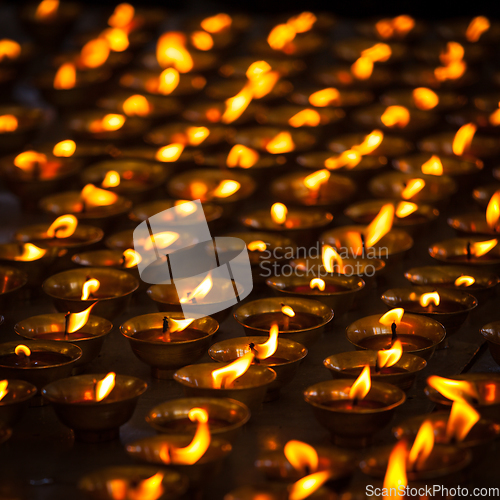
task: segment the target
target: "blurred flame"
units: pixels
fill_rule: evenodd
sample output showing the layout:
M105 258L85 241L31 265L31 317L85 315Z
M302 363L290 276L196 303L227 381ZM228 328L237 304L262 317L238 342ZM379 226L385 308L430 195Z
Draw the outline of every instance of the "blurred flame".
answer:
M408 466L412 469L420 470L425 462L433 450L434 444L434 429L431 421L425 420L421 425L408 456Z
M386 61L391 57L392 53L390 46L384 43L378 43L360 52L361 56L352 64L351 69L352 74L358 79L363 80L368 79L371 75L373 71L373 63Z
M435 76L438 81L455 80L461 77L465 73L467 66L465 62L461 60L456 61L451 61L448 65L440 67L435 68L434 73Z
M459 128L453 140L452 147L453 153L458 156L462 155L463 153L468 151L472 142L475 133L477 129L476 125L472 123L468 123Z
M269 339L265 343L259 344L254 344L254 350L257 352L256 357L259 359L266 359L273 355L276 351L278 347L278 340L279 328L277 324L272 324L269 333Z
M312 109L303 109L297 113L288 120L289 125L295 128L306 126L310 126L314 127L319 125L321 121L321 117L319 113Z
M354 145L351 149L357 152L362 155L366 155L371 153L376 150L378 146L382 143L384 136L383 132L377 129L366 135L362 143L358 145Z
M201 299L205 298L208 293L209 293L213 286L213 282L211 278L210 273L192 292L188 293L186 297L180 298L180 303L186 303L196 301L197 299Z
M487 31L490 27L490 21L485 16L479 16L472 19L468 26L465 34L466 38L469 42L477 42L483 33Z
M430 159L423 163L421 167L421 170L423 174L431 175L435 175L439 176L443 174L443 167L442 163L440 159L437 155L432 155Z
M442 63L446 65L454 61L458 61L463 59L464 53L464 49L462 45L457 42L452 41L447 43L445 51L441 52L439 57Z
M340 104L340 93L337 89L333 88L327 88L320 90L313 93L309 96L309 103L314 106L319 107L325 107L329 105L336 105Z
M352 168L359 164L363 156L358 152L352 149L343 151L339 156L327 158L324 163L325 167L330 170L337 169L344 167L348 169Z
M105 39L108 43L111 50L115 52L122 52L126 50L129 46L128 32L121 28L109 28L100 33L100 37Z
M182 153L184 149L184 145L180 143L174 143L163 147L159 148L155 155L156 160L163 162L174 162L178 160Z
M172 318L168 318L168 327L170 332L179 332L183 331L192 324L195 320L194 318L190 318L182 320L176 320Z
M283 314L289 317L293 317L295 316L295 312L292 307L291 307L287 305L282 305L281 310L282 314Z
M89 300L90 296L100 288L100 284L99 280L95 279L88 279L83 285L82 289L81 300L84 301Z
M160 36L156 49L156 55L158 62L161 67L167 67L172 66L181 73L186 73L192 70L193 66L193 59L186 47L186 36L180 32L167 32Z
M140 116L144 117L151 113L152 107L149 102L145 96L138 94L130 96L123 102L122 107L124 113L128 116Z
M164 488L162 484L164 476L164 472L157 472L156 474L147 479L140 481L136 484L135 482L131 485L124 484L121 488L123 488L123 493L114 494L115 491L112 487L112 496L113 500L157 500L164 494Z
M59 7L59 0L43 0L37 7L35 14L35 19L41 20L53 17L56 15Z
M233 167L250 168L258 162L260 156L258 152L252 149L240 144L235 144L231 149L227 157L226 161L226 165L231 168Z
M152 250L155 247L159 249L164 249L168 247L174 243L179 238L179 234L175 232L167 231L163 231L165 232L154 233L151 237L146 239L143 243L143 249L146 251Z
M472 427L480 420L480 414L471 406L467 403L462 401L457 401L452 404L450 415L446 427L446 435L448 440L451 441L455 440L459 442L463 441L467 436Z
M0 118L0 133L11 132L15 131L18 127L18 120L15 116L10 114L5 114L7 115L1 115Z
M339 266L339 272L343 272L343 263L342 259L336 250L332 247L328 245L323 245L322 252L322 263L327 273L331 273L335 272L335 266Z
M193 46L199 50L206 51L212 49L214 44L213 39L211 35L205 31L196 31L191 34L191 42Z
M251 89L245 86L240 92L233 97L229 98L225 101L226 108L220 120L224 123L231 123L240 117L247 108L252 100L253 96Z
M357 400L362 399L369 393L371 386L370 368L367 364L363 369L361 373L351 386L349 393L349 399L353 400Z
M323 169L315 172L305 177L303 182L306 187L311 190L315 190L319 189L322 184L327 183L330 177L330 171Z
M0 401L5 397L8 392L8 380L4 380L0 381Z
M206 31L210 33L218 33L229 28L232 23L232 17L225 13L219 13L219 14L203 19L200 24L202 28Z
M285 153L295 150L295 145L291 135L288 131L284 131L279 133L272 139L268 142L266 146L266 150L270 153L275 154Z
M63 140L55 145L52 152L54 156L59 157L71 157L76 150L76 143L72 140Z
M55 89L70 89L75 87L76 83L76 69L73 63L63 63L59 68L55 75L53 85Z
M500 109L496 109L489 117L489 121L491 125L496 126L500 125Z
M425 293L420 296L419 302L422 307L427 307L431 302L435 304L434 305L438 306L440 303L440 297L439 292L435 291L433 292Z
M69 333L73 333L83 328L87 322L89 318L92 308L98 303L96 302L92 303L87 309L78 313L69 313L67 320L67 326L66 331L69 335Z
M26 345L20 344L15 348L15 354L19 356L22 353L24 356L29 357L31 354L31 350Z
M325 282L323 279L319 278L314 278L311 280L309 285L311 289L318 288L319 291L324 291L326 286Z
M106 375L106 377L98 381L97 381L95 389L95 399L98 403L109 395L113 389L115 385L115 372L111 372Z
M269 94L273 89L280 77L280 74L276 71L270 71L250 78L247 87L252 93L253 98L259 99Z
M425 185L425 181L422 179L410 179L406 184L406 186L401 193L401 197L406 200L410 199L417 194L423 189Z
M171 93L176 89L178 85L180 80L180 76L178 71L174 68L166 68L160 75L158 81L158 92L164 95L167 95Z
M210 130L205 127L202 126L198 127L189 127L186 131L187 139L189 144L195 146L201 144L210 134Z
M271 217L274 223L279 224L284 224L286 220L288 211L287 207L284 204L280 203L274 203L271 208Z
M283 49L294 40L297 32L293 26L286 24L279 24L272 29L268 36L267 41L271 48L275 50L281 50Z
M68 214L58 217L49 227L46 232L46 235L50 238L65 238L69 237L73 235L78 225L78 219L74 215Z
M176 200L174 204L177 213L183 215L181 216L186 216L195 213L197 210L197 205L191 201L183 200Z
M434 108L438 105L439 101L439 97L435 92L428 88L422 87L413 89L412 95L413 101L416 107L422 110L429 110Z
M130 249L126 249L123 253L124 265L125 268L131 268L137 266L142 260L142 258L140 254L133 249L129 248Z
M105 131L115 131L120 129L124 124L126 120L126 116L119 114L107 114L101 119L97 119L93 121L89 124L89 130L94 133L99 133Z
M254 358L254 354L250 351L245 354L234 361L218 369L212 371L211 375L213 383L213 387L217 389L229 387L235 380L241 376L248 370Z
M392 106L388 106L384 112L381 116L381 120L384 125L388 127L394 127L403 128L407 126L410 120L410 114L407 108L401 106L396 105Z
M418 206L415 203L403 201L398 204L396 208L395 215L399 218L404 218L408 216L418 210Z
M284 453L287 460L292 465L294 469L302 473L313 473L317 471L319 462L319 458L315 448L304 442L296 440L289 440L284 447Z
M256 240L249 243L248 243L247 247L249 251L258 251L263 252L267 249L267 245L264 241L260 240Z
M466 381L460 380L447 379L439 376L434 375L427 378L427 384L436 390L446 398L453 401L468 402L468 398L478 399L478 393L475 384Z
M494 231L500 218L500 189L494 193L489 202L487 206L486 213L486 220L489 227Z
M288 19L287 25L292 26L297 33L303 33L311 30L314 24L317 20L317 17L311 12L306 11L299 14Z
M288 500L302 500L307 498L320 488L331 476L332 472L328 470L316 472L302 478L291 485L288 497Z
M404 36L414 28L415 22L413 18L407 15L402 15L389 19L382 19L375 24L375 28L378 34L382 38L387 39L391 38L395 35Z
M364 80L368 79L372 75L374 64L369 58L363 57L359 57L351 66L351 71L354 76L359 80Z
M394 323L397 325L399 325L401 321L404 314L404 308L394 308L389 311L380 317L379 321L382 325L386 326L390 326Z
M22 251L20 255L14 257L14 260L19 261L31 261L39 259L43 257L47 252L47 250L38 247L30 243L25 243L22 247Z
M119 185L121 181L119 173L113 170L109 170L106 174L101 184L102 187L105 188L115 187Z
M239 182L232 180L222 180L218 186L212 191L212 196L219 198L226 198L236 193L240 189L241 185Z
M376 243L391 230L394 218L395 208L391 202L383 206L377 215L365 230L365 243L367 247L371 247Z
M104 39L94 39L96 40L91 40L84 45L81 50L79 61L84 67L91 68L96 68L102 66L107 60L109 56L110 51L110 47L108 41Z
M259 61L254 61L248 68L246 72L246 77L250 80L257 78L262 75L271 71L272 68L268 62L263 60Z
M390 454L386 472L383 483L383 488L390 493L389 499L396 499L401 498L399 494L400 489L405 488L407 485L406 464L408 452L406 440L400 440L394 447ZM395 495L391 493L395 491Z
M400 359L403 353L402 343L398 340L396 340L390 349L383 350L379 350L377 354L377 365L379 368L390 367L397 363Z
M34 170L37 164L44 164L48 161L46 155L31 150L18 154L14 159L14 165L19 168L23 170L28 172Z
M115 28L127 28L133 20L135 15L135 8L131 5L127 3L121 3L115 7L114 11L108 20L108 25Z
M81 198L84 203L86 208L91 208L101 206L107 206L111 205L117 201L118 196L114 193L98 188L92 184L87 184L82 190L80 194Z
M495 248L498 243L498 239L486 240L488 241L476 242L471 244L471 252L474 256L479 257L484 255L490 251Z
M20 56L21 52L21 45L17 42L13 40L9 39L0 39L0 62L6 59L12 59L10 60L16 59Z
M469 287L475 283L475 279L471 276L464 275L459 277L455 280L454 285L458 287L459 286Z

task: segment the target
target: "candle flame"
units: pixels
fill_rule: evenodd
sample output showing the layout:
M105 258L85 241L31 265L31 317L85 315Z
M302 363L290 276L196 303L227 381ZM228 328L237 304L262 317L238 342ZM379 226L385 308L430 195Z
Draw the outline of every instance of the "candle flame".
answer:
M111 27L113 28L108 28L101 32L100 37L104 39L108 42L110 50L117 52L122 52L126 50L129 46L129 40L127 31L121 28L115 28Z
M17 42L13 40L9 39L0 39L0 62L4 60L4 59L8 59L12 60L16 59L20 56L21 52L21 45Z
M496 126L500 125L500 109L496 109L489 117L489 123L494 126Z
M4 380L0 381L0 401L7 395L8 391L8 380Z
M306 187L311 190L315 190L319 189L321 185L327 183L330 177L330 173L327 169L323 169L315 172L305 177L303 182Z
M354 145L351 149L357 152L362 155L367 155L375 151L383 141L384 135L382 131L376 129L366 136L365 137L362 143L358 145Z
M442 63L446 65L454 61L458 61L463 59L464 55L464 47L457 42L452 41L447 43L445 51L442 51L439 57Z
M178 160L182 153L184 149L184 145L180 143L174 143L163 147L159 148L155 155L156 160L163 162L174 162Z
M325 470L308 475L302 478L291 485L288 497L288 500L302 500L307 498L320 488L324 483L330 479L332 472L328 470Z
M270 71L268 72L259 74L249 78L249 81L246 87L252 92L252 98L259 99L269 94L273 89L280 77L280 74L276 71Z
M269 34L267 38L267 41L270 47L275 50L282 50L286 48L294 39L297 33L295 29L292 25L284 24L279 24L274 27Z
M398 326L401 322L402 318L404 314L404 308L394 308L389 311L380 317L379 322L380 323L385 326L390 326L394 323Z
M290 118L288 122L292 127L297 128L305 126L309 126L314 127L319 125L321 121L321 117L319 113L315 110L311 109L303 109Z
M85 68L96 68L102 66L108 59L110 51L110 47L107 40L100 38L91 40L84 45L81 50L79 61Z
M323 279L319 278L314 278L311 280L309 285L311 289L318 288L319 291L324 291L326 286L325 282Z
M123 255L124 265L125 268L131 268L137 266L142 260L142 258L140 254L133 249L129 248L124 251L122 255Z
M193 60L191 55L186 48L186 36L180 32L167 32L160 36L156 49L156 55L159 65L164 68L168 67L172 67L181 73L186 73L192 70L193 66Z
M73 333L83 328L87 322L89 318L92 308L98 303L96 302L92 303L87 309L78 313L70 313L67 320L67 328L66 330L68 334Z
M312 93L309 97L309 103L314 106L319 107L325 107L331 105L340 105L340 92L335 88L326 88Z
M421 167L421 170L423 174L439 176L443 174L444 169L441 161L439 157L433 154L430 159L423 163Z
M291 135L289 131L284 131L279 133L267 143L266 148L267 151L272 154L278 154L290 152L296 148Z
M363 369L361 373L351 386L350 388L348 397L352 400L359 400L364 398L369 393L371 386L370 368L367 364Z
M480 38L483 33L490 29L490 23L489 19L483 16L479 16L472 19L468 26L465 34L466 38L469 42L477 42Z
M425 181L422 179L410 179L406 184L406 186L401 193L401 197L406 200L410 199L420 192L425 186Z
M50 238L67 238L73 235L78 225L78 219L74 215L68 214L59 217L50 225L46 232L47 236Z
M116 187L120 184L121 180L120 175L119 173L113 170L111 170L107 172L101 184L101 187L105 188Z
M211 35L205 31L196 31L191 34L190 39L193 46L199 50L206 51L212 49L214 44L213 39Z
M95 399L98 403L109 395L113 389L115 385L115 372L111 372L106 375L106 377L98 381L97 381L95 389Z
M164 472L158 472L149 478L138 482L134 481L133 482L117 479L111 480L107 482L108 491L110 492L110 498L114 500L157 500L164 494L164 488L162 484L164 476Z
M469 403L462 401L457 401L452 404L450 415L446 427L446 436L449 441L456 441L461 442L465 439L472 428L480 419L480 415Z
M231 123L240 117L247 108L251 101L253 97L253 93L251 89L245 86L240 92L233 97L226 99L225 104L226 108L220 120L224 123Z
M191 302L204 299L213 287L213 281L211 278L210 273L196 288L185 297L180 298L180 303L187 303Z
M161 72L158 78L158 87L157 91L164 95L168 95L172 93L176 89L178 85L180 80L180 76L178 71L174 68L167 68Z
M202 126L198 127L189 127L186 131L187 140L190 145L195 146L200 144L210 135L210 131L207 127Z
M494 231L500 218L500 189L494 193L489 202L487 206L486 213L486 220L489 227Z
M471 254L477 257L483 256L494 248L495 248L498 243L498 239L486 240L488 241L476 242L471 244Z
M344 167L350 169L358 165L362 159L362 155L358 152L352 149L343 151L338 157L333 156L325 160L324 164L327 169L331 170L338 169Z
M256 61L251 64L248 68L246 72L246 77L250 80L254 79L258 77L263 74L270 72L272 68L268 62L262 60L260 61Z
M459 277L455 280L454 285L458 287L461 286L468 287L474 284L475 282L475 278L471 276L465 275Z
M396 208L395 215L399 218L404 218L408 216L418 210L418 206L415 203L403 201L398 204Z
M381 120L384 125L391 128L395 127L399 128L403 128L407 126L410 120L410 113L407 108L399 105L395 105L393 106L388 106L384 112L381 116Z
M95 279L88 279L83 285L82 289L81 300L84 301L89 300L90 296L100 288L100 284L99 280Z
M453 401L466 402L470 399L478 399L478 394L476 385L467 381L448 379L434 375L427 378L427 384L439 392L444 397Z
M177 232L165 231L163 232L155 233L151 235L152 236L143 242L143 248L145 251L149 251L155 248L163 250L173 244L180 236Z
M7 115L1 115L0 118L0 133L12 132L16 130L18 127L18 120L14 115L10 114L5 114Z
M236 193L240 189L241 185L239 182L232 180L223 180L212 192L212 196L219 198L226 198Z
M352 64L351 69L352 74L359 80L364 80L369 79L373 71L374 62L382 62L386 61L391 57L392 53L390 46L384 43L378 43L360 52L361 56Z
M131 96L130 96L123 102L122 107L124 113L128 116L140 116L144 117L150 114L152 110L152 107L146 97L142 95L136 94Z
M27 357L29 357L31 354L31 350L26 345L20 344L17 347L16 345L15 351L14 351L17 356L20 356L21 354Z
M264 241L258 240L256 240L249 243L248 243L247 247L249 251L258 251L262 252L266 251L267 247L267 245Z
M299 14L288 19L287 25L291 26L295 29L296 33L303 33L311 30L316 21L317 21L317 17L311 12L306 11Z
M71 157L76 150L76 143L72 140L63 140L56 144L53 149L52 154L57 157Z
M208 32L214 34L228 29L232 24L232 20L231 16L225 13L220 13L213 16L203 19L200 24L203 29Z
M274 203L271 208L271 217L274 223L279 224L284 224L286 221L288 210L286 206L282 203Z
M391 202L383 206L377 215L367 227L365 231L365 243L367 247L371 247L376 243L391 230L394 218L395 208Z
M254 358L254 354L250 351L245 354L234 361L218 369L212 371L211 376L212 376L213 386L215 389L226 388L230 386L233 382L247 371L251 364Z
M35 18L39 20L49 19L56 16L59 6L59 0L43 0L37 7L35 14Z
M415 22L413 18L407 15L400 15L391 19L382 19L375 24L375 28L377 32L380 37L385 39L389 39L396 35L401 37L406 35L408 33L414 28Z
M379 350L377 354L377 365L379 368L390 367L397 363L401 358L403 351L402 344L400 340L396 340L390 349L383 350Z
M31 243L25 243L22 247L22 251L20 255L14 257L14 261L32 261L37 260L43 257L47 253L46 249L39 248Z
M319 458L315 448L308 444L297 440L289 440L284 447L284 453L286 458L293 468L301 473L306 474L307 472L312 473L317 471L319 462Z
M291 306L286 305L282 305L281 310L282 314L283 314L289 317L293 317L295 316L295 312Z
M476 125L472 123L468 123L459 128L453 140L452 147L453 153L458 156L462 155L463 153L468 151L472 142L475 133L477 129Z
M236 144L236 145L232 147L227 157L226 161L226 165L231 168L238 167L245 168L249 168L256 164L260 157L259 153L253 149L252 149L240 144Z
M26 151L19 154L14 158L14 165L19 168L25 171L29 172L34 170L37 165L43 164L47 163L47 159L46 155L30 150L31 151Z
M176 200L174 204L176 208L176 213L181 214L179 215L186 216L195 213L197 210L197 206L194 202L186 200Z
M59 68L55 75L53 85L55 89L71 89L75 87L76 83L76 69L74 64L70 63L63 63Z
M276 351L278 347L278 341L279 329L278 324L272 324L269 333L269 339L265 343L259 344L254 344L254 350L257 352L256 357L259 359L266 359L273 355Z
M366 80L370 78L373 72L374 65L373 61L366 57L359 57L351 66L351 71L354 76L359 80Z
M171 333L184 331L184 330L192 324L195 320L194 318L190 318L182 320L176 320L172 318L168 317L168 328Z
M439 292L435 291L433 292L425 293L420 296L419 302L422 307L427 307L430 303L434 303L437 307L440 303L440 297Z
M115 28L127 28L133 20L135 15L135 8L130 4L126 3L122 3L117 5L108 20L108 25Z
M124 124L125 124L126 118L124 115L118 114L106 114L103 118L92 121L89 125L89 130L94 133L99 133L107 131L115 131L121 129Z
M342 259L336 250L332 247L328 245L324 245L322 249L322 263L327 273L331 273L335 272L335 266L339 266L339 272L343 272L343 268L344 268Z
M86 208L90 208L102 206L107 206L111 205L117 201L118 197L115 193L98 188L92 184L88 184L81 190L80 196L85 205Z
M406 464L408 452L406 440L400 440L394 447L389 457L387 468L383 483L383 488L390 493L389 494L388 499L400 499L399 491L407 486Z
M445 66L435 68L434 73L435 78L439 81L454 80L458 79L466 72L467 66L465 62L461 60L453 61Z
M421 87L419 88L415 88L412 93L413 102L418 109L425 110L430 110L434 108L438 105L439 101L439 97L435 92L428 88Z
M413 469L419 470L423 468L423 465L433 450L435 438L434 437L434 429L431 421L425 420L420 427L412 447L408 455L408 466Z

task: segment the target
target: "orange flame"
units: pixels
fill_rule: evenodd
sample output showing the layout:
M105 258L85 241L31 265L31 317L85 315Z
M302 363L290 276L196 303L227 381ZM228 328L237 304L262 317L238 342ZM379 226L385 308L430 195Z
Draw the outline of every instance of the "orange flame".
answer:
M293 317L295 316L295 312L291 306L286 305L282 305L281 309L281 313L289 317Z
M395 127L402 128L406 127L410 120L410 114L407 108L401 106L396 105L392 106L388 106L384 112L381 116L381 120L384 125L388 127Z
M489 117L489 121L491 125L496 126L500 125L500 109L496 109Z
M172 318L168 318L168 326L169 332L179 332L183 331L192 324L195 320L194 318L190 318L182 320L176 320Z
M417 194L423 189L425 185L425 181L422 179L410 179L406 184L406 186L401 193L401 197L406 200L410 199Z
M129 248L130 249L126 249L123 253L124 267L127 268L131 268L137 266L142 260L142 258L140 254L134 250Z
M111 171L106 172L106 173L105 177L100 185L104 188L116 187L119 185L121 181L120 174L113 170L109 170Z
M384 490L388 491L390 495L386 498L393 499L400 499L399 491L407 486L406 464L408 452L406 440L400 440L394 447L389 457L387 468L383 483Z
M464 55L464 49L462 45L457 42L452 41L447 43L446 48L439 56L441 61L445 66L455 61L459 61L463 59Z
M0 118L0 133L11 132L15 131L18 127L18 120L15 116L10 114L5 114L7 115L1 115Z
M404 314L404 308L394 308L389 311L380 317L379 321L382 325L386 326L390 326L394 323L397 325L399 325L401 321Z
M158 62L161 67L172 67L181 73L186 73L192 70L193 66L193 60L189 52L186 48L186 37L183 33L177 32L167 32L160 36L156 49L156 55Z
M164 476L164 472L157 472L156 474L147 479L138 482L134 481L133 482L125 480L117 479L107 481L107 486L110 497L114 500L157 500L164 494L164 488L162 484Z
M259 359L266 359L273 355L276 351L278 347L278 340L279 328L277 324L272 324L269 334L269 339L265 343L259 344L254 344L254 350L257 352L256 357Z
M408 466L412 469L420 470L431 453L434 446L434 429L431 421L425 420L420 427L413 445L408 456Z
M206 452L210 446L211 438L208 421L210 417L205 409L195 407L190 410L187 417L193 422L197 422L197 430L190 444L183 448L177 448L172 446L164 445L160 450L159 455L162 461L166 464L179 464L190 465L194 464L200 460Z
M325 107L331 105L338 105L340 102L340 93L337 89L333 88L327 88L320 90L313 93L309 96L309 103L314 106L319 107Z
M377 365L379 368L390 367L397 363L400 359L402 355L403 351L402 345L400 340L396 340L390 349L383 350L379 350L377 354Z
M21 45L17 42L13 40L7 39L0 39L0 62L5 59L9 59L13 60L18 58L21 53Z
M155 233L150 238L146 239L143 243L143 249L146 251L152 250L155 246L159 249L164 249L168 247L174 243L179 238L179 234L175 232L167 231Z
M96 382L95 393L95 399L98 403L109 395L113 389L115 385L115 373L110 371L105 378Z
M284 204L280 203L274 203L271 208L271 217L274 223L279 224L284 224L286 220L288 211L287 207Z
M89 68L96 68L102 66L107 60L109 56L110 50L109 44L107 40L103 39L96 39L88 42L82 47L80 55L79 61L84 67Z
M371 75L373 71L373 66L375 62L382 62L386 61L391 57L392 53L390 46L384 43L378 43L360 52L361 56L352 64L351 71L356 78L362 80L368 79Z
M98 188L92 184L88 184L81 190L80 196L86 208L90 208L102 206L107 206L111 205L117 201L118 197L115 193Z
M117 52L122 52L126 50L129 46L128 32L123 29L119 28L109 28L100 33L100 37L104 39L108 42L110 50Z
M24 356L29 357L31 354L31 350L26 345L20 344L15 348L15 354L19 356L19 355L23 354Z
M266 148L267 151L272 154L277 154L286 153L295 150L295 145L292 138L290 132L284 131L279 133L272 139L267 143Z
M157 91L163 95L167 95L171 93L176 89L178 85L180 80L180 76L178 71L174 68L167 68L159 75L158 80L158 87Z
M362 155L366 155L371 153L376 150L383 141L384 135L382 131L376 129L366 136L361 144L352 146L352 149Z
M205 127L202 126L198 127L189 127L186 131L187 139L189 144L195 146L201 144L210 134L210 130Z
M249 243L248 243L247 247L249 251L258 251L263 252L267 249L267 245L264 241L258 240L256 240Z
M252 100L253 96L251 89L245 86L239 93L225 101L226 108L220 120L224 123L231 123L240 117L247 108Z
M55 89L70 89L75 87L76 83L76 69L73 63L63 63L59 68L55 75L53 85Z
M361 373L352 385L349 391L349 399L353 400L357 400L362 399L369 393L371 386L370 368L367 364L363 369Z
M43 257L47 253L46 249L39 248L31 243L26 243L22 246L22 250L21 254L14 257L14 260L19 261L32 261L37 260Z
M468 287L474 284L475 282L475 278L471 276L465 275L459 277L455 280L454 285L458 287L461 286Z
M306 126L310 126L314 127L319 125L321 121L321 116L317 111L310 109L303 109L297 113L288 120L289 125L295 128Z
M8 380L3 380L1 381L0 382L0 400L1 400L7 395L8 391Z
M78 219L73 215L69 214L58 217L50 226L46 231L46 235L50 238L65 238L69 237L73 235L78 225Z
M213 282L211 278L210 273L192 292L188 293L186 297L180 298L180 303L187 303L191 302L205 298L208 293L209 293L213 286Z
M14 158L14 165L19 168L27 172L32 171L36 168L37 165L44 164L47 162L47 158L44 154L29 150L19 154Z
M433 375L427 379L427 384L436 390L446 398L452 400L452 401L467 402L469 398L478 399L478 393L475 385L467 381L447 379L445 378Z
M234 361L218 369L214 370L211 374L213 383L213 387L217 389L229 387L235 380L246 372L250 366L254 358L254 354L250 351L245 354Z
M67 322L66 333L73 333L83 328L87 322L89 318L92 308L98 303L96 302L92 303L87 309L78 313L69 313L67 318Z
M365 243L367 247L371 247L379 241L385 235L391 230L394 218L395 208L391 202L383 206L380 211L370 224L367 227L365 231Z
M425 293L420 296L419 302L422 307L427 307L431 302L435 304L434 305L438 306L440 303L440 296L438 292L434 290L434 292Z
M268 36L267 41L270 47L276 50L282 50L293 41L297 33L295 29L292 25L284 24L279 24L272 29Z
M311 190L316 190L320 188L320 186L328 181L330 177L330 172L324 169L323 170L319 170L305 177L303 182L306 187Z
M455 440L459 442L463 441L467 436L472 427L480 420L480 414L471 406L467 403L458 401L453 403L446 428L446 435L449 441Z
M495 248L498 243L498 239L486 240L488 241L476 242L471 244L471 254L477 257L483 256L494 248Z
M291 485L288 497L288 500L302 500L307 498L320 488L332 476L332 472L328 470L316 472L302 478Z
M53 149L52 154L57 157L71 157L75 153L76 149L76 143L72 140L63 140L56 144Z
M174 143L169 145L159 148L155 155L156 160L163 162L174 162L178 160L182 153L184 149L184 145L180 143Z
M35 18L39 20L44 20L56 16L59 6L59 0L43 0L37 7L35 14Z
M82 289L81 300L84 301L89 300L90 296L100 288L100 282L96 279L88 279L83 285Z
M413 89L412 95L413 101L416 107L422 110L429 110L434 108L438 105L439 101L439 97L435 92L428 88L422 87Z
M494 193L489 202L487 206L486 213L486 220L489 227L494 231L500 218L500 190Z
M280 77L280 74L276 71L270 71L250 78L247 87L252 93L253 98L259 99L269 94L273 89Z
M404 218L408 216L418 210L418 205L415 204L415 203L403 201L398 204L396 208L395 215L399 218Z
M299 14L288 19L287 25L292 26L297 33L303 33L311 30L313 26L317 20L317 17L311 12L306 11Z
M125 115L117 114L106 114L102 119L98 119L93 121L89 124L89 130L94 133L98 133L106 131L115 131L121 129L125 123L126 119Z
M136 94L131 96L130 96L123 102L122 107L124 113L128 116L147 116L152 111L152 107L146 97L142 95Z
M127 28L133 20L135 15L135 8L131 5L127 3L121 3L115 7L114 11L108 20L108 25L115 28Z
M191 34L191 42L195 48L199 49L197 50L207 51L213 48L214 43L211 35L205 31L196 31Z
M459 156L468 151L472 142L475 133L477 129L476 125L472 123L468 123L459 128L454 138L452 145L452 150L455 155Z
M350 169L354 167L359 164L363 156L358 152L352 149L341 152L340 156L327 158L324 163L325 167L330 170L338 169L344 167Z
M310 286L311 289L318 288L318 290L323 291L325 290L326 285L324 280L320 278L313 278L310 282L309 286Z
M374 64L369 58L365 57L359 57L351 66L351 71L354 76L359 80L365 80L369 79L373 72Z
M232 23L232 17L225 13L219 13L219 14L203 19L200 24L203 29L208 32L213 34L218 33L229 28Z
M232 180L223 180L212 192L212 197L222 198L226 198L236 193L240 189L241 185L239 182Z
M490 21L485 16L479 16L472 19L468 26L465 34L466 38L469 42L477 42L480 38L483 33L490 29Z
M454 80L458 79L466 72L467 66L465 62L461 60L451 62L445 66L435 68L434 73L435 78L439 81Z
M257 163L260 157L259 153L253 149L252 149L240 144L237 144L231 148L226 160L226 165L231 168L236 167L247 168L251 167Z
M421 167L421 170L423 174L431 175L435 175L439 176L443 174L444 169L441 161L439 157L433 154L430 159L423 163Z
M287 460L292 465L294 469L304 474L316 472L319 464L319 458L315 448L306 443L295 440L291 440L286 443L284 447L284 453Z
M403 36L410 32L415 26L415 22L413 18L407 15L401 15L391 19L382 19L375 24L375 28L378 34L382 38L387 39L391 38L396 35Z
M343 263L342 259L336 250L332 247L328 245L324 245L322 249L322 263L327 273L331 273L335 272L335 266L339 266L339 272L343 272Z

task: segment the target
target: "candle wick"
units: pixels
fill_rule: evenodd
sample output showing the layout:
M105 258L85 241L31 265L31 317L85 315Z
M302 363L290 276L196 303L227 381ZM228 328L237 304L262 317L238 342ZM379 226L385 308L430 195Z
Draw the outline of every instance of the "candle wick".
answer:
M365 235L362 233L360 233L361 240L362 246L362 255L364 258L366 251L365 253L366 248Z
M254 364L260 364L260 360L258 357L258 352L256 348L255 347L255 343L251 342L249 345L250 350L254 353L254 361L253 359Z
M471 242L469 241L468 240L466 248L467 256L467 260L470 261L471 259Z
M169 342L170 341L169 322L168 317L165 316L163 319L163 325L162 332L164 336L164 340L165 342Z
M354 399L353 397L352 404L353 407L358 405L358 399L356 396Z
M381 367L379 366L379 362L378 355L377 355L375 363L375 372L379 373L378 372L380 371Z
M395 322L394 321L391 325L392 339L391 338L393 344L397 339L397 326Z
M68 331L69 323L70 312L67 312L65 315L65 323L64 338L67 339L68 339L68 335L69 335Z

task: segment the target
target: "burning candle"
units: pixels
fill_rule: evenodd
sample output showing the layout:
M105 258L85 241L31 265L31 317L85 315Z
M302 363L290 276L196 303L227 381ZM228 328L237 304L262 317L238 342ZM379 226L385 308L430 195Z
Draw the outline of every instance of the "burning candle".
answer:
M253 128L248 128L237 131L233 139L233 143L238 143L257 150L274 154L282 154L289 153L293 151L303 151L311 148L316 144L316 139L314 135L308 132L301 130L295 130L289 131L274 127L260 126Z

